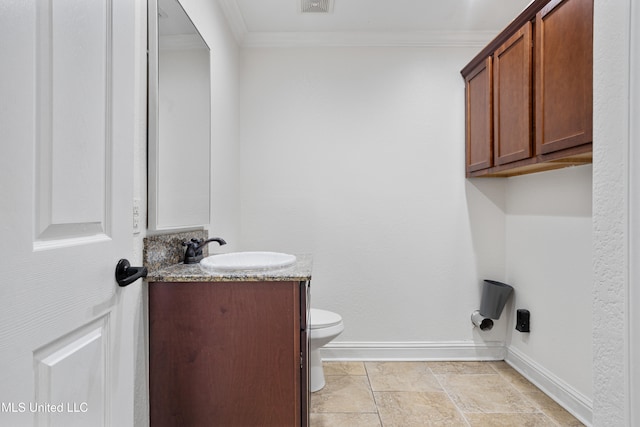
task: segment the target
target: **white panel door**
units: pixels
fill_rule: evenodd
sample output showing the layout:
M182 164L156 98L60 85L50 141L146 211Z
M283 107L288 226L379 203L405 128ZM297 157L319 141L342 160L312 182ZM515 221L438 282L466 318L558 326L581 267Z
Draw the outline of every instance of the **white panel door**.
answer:
M126 296L130 288L120 288L113 279L117 260L132 256L133 145L135 136L136 2L131 0L0 0L0 279L0 426L127 426L133 424L134 323Z

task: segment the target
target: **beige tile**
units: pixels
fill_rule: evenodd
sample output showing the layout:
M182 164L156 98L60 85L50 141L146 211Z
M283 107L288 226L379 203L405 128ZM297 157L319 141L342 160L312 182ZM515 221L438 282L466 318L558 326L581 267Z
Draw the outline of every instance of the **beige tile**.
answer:
M366 375L365 367L363 362L323 362L323 367L325 375Z
M504 369L513 369L511 366L504 361L487 361L489 362L484 362L491 366L498 371Z
M554 422L542 413L525 413L517 414L511 413L507 414L497 413L490 414L478 413L467 413L465 416L471 427L512 427L516 426L521 427L536 427L557 426Z
M540 390L523 376L511 367L506 367L508 368L498 370L498 373L506 380L518 390L521 392L539 392Z
M324 388L318 392L312 393L311 400L311 413L352 412L365 412L376 413L376 407L367 377L365 376L325 376L326 384Z
M489 375L466 375L452 374L437 376L444 389L462 412L510 413L515 412L537 412L537 408L508 382L496 373Z
M332 427L455 426L489 427L514 426L583 426L578 420L530 383L506 363L498 361L494 362L325 362L325 377L327 384L323 390L311 395L311 427Z
M373 391L443 391L437 380L429 368L426 362L366 362L365 365L371 386Z
M418 427L441 426L468 426L461 414L444 392L374 392L375 397L383 427L409 427L414 426Z
M381 427L380 419L377 413L324 413L320 414L310 414L310 427Z
M492 367L491 362L446 362L428 362L428 365L434 374L495 374L496 370Z
M525 392L524 395L529 399L544 413L550 418L552 419L561 426L569 426L571 427L584 425L577 419L548 396L541 391L538 390L533 392Z

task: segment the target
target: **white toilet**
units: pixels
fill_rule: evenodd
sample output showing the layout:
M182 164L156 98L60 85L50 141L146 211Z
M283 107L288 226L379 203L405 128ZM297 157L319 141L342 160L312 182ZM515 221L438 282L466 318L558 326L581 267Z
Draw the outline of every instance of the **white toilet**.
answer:
M339 314L325 310L310 308L310 337L309 341L310 349L310 389L312 393L323 388L325 384L325 380L320 353L320 348L327 344L339 335L344 329L342 318Z

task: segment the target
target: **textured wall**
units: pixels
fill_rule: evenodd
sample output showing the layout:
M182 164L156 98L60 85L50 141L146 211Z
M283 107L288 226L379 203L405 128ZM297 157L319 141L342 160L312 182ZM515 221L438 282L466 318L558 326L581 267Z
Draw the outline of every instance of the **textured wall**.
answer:
M595 1L594 58L594 159L593 172L594 280L593 296L594 388L594 426L618 426L629 425L628 364L628 305L628 156L629 32L630 0Z
M631 119L630 146L631 154L629 158L630 172L630 185L629 190L631 207L629 211L630 223L630 281L630 297L629 304L631 308L630 361L631 368L630 383L631 387L630 402L640 402L640 364L636 362L640 359L640 121ZM630 78L631 94L630 117L635 118L640 117L640 5L636 2L632 4L631 25L631 42L630 51L631 55ZM640 405L632 403L630 425L640 425Z

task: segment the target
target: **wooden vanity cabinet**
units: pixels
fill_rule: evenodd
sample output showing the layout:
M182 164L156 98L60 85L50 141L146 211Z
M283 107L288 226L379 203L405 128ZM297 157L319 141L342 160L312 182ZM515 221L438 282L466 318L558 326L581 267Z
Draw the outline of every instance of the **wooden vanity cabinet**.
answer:
M592 162L592 72L593 0L536 0L461 71L466 87L466 177L483 176L512 176ZM483 124L480 119L479 106L486 105L487 95L479 90L478 69L486 76L491 76L491 111ZM480 153L484 154L492 152L491 161L476 161ZM481 135L489 135L490 141L477 137Z
M308 426L308 403L307 328L308 282L194 282L190 283L150 283L149 288L149 347L150 419L152 427L169 426Z

